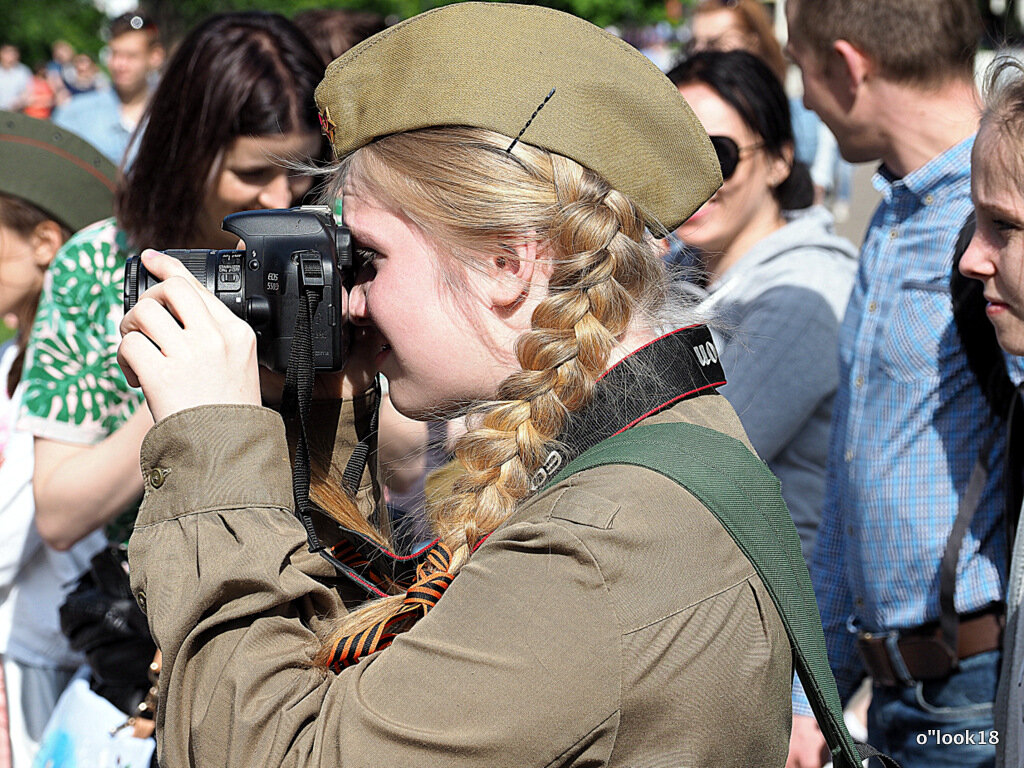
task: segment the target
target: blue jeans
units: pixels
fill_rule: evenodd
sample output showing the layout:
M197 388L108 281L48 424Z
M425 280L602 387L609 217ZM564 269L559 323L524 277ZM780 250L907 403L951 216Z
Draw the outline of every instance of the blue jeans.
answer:
M921 682L909 687L874 687L868 715L868 743L894 758L905 768L991 768L995 761L995 740L1001 735L994 735L993 710L1001 656L1001 651L989 651L963 660L954 674L943 680Z

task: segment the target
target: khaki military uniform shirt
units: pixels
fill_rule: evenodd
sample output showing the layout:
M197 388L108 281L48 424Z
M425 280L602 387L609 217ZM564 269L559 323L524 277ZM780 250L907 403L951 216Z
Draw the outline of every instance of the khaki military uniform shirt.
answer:
M153 427L141 451L148 490L130 546L132 584L163 654L157 729L161 766L368 766L487 766L782 766L786 759L790 722L791 652L781 621L753 568L707 508L669 479L638 466L604 466L578 474L530 498L480 547L435 608L391 646L336 675L311 666L322 618L344 610L330 565L307 551L305 531L292 515L290 469L283 427L277 413L253 407L207 406L178 413ZM746 440L733 410L721 396L703 396L677 404L649 421L687 420Z

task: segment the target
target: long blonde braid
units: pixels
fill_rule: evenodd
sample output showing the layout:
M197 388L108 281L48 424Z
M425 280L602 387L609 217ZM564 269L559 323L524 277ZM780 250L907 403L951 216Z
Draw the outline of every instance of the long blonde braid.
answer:
M465 470L451 495L430 512L435 532L454 554L448 572L457 573L481 538L495 530L530 492L530 478L544 460L565 425L567 415L590 402L596 380L607 369L611 352L637 317L645 318L664 301L666 278L664 268L639 209L597 175L571 160L520 144L511 158L504 150L510 140L493 132L467 128L440 128L392 136L363 149L380 193L439 243L457 243L451 265L442 265L442 274L453 283L460 280L456 264L473 268L480 264L480 254L529 236L545 243L553 266L547 295L534 310L530 329L517 340L515 352L521 368L501 383L495 401L481 405L470 416L471 429L458 440L454 453ZM402 605L402 595L367 604L340 620L318 657L324 664L338 637L351 635L393 615Z

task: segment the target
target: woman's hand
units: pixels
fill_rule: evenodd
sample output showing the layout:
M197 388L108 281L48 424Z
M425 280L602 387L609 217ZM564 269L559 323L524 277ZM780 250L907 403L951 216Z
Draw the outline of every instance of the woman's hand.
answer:
M121 321L120 330L123 338L118 351L118 361L130 385L141 386L154 419L158 421L181 410L205 404L261 404L260 385L257 370L256 338L252 329L198 282L178 260L148 249L142 255L145 268L162 281L140 297L136 305Z

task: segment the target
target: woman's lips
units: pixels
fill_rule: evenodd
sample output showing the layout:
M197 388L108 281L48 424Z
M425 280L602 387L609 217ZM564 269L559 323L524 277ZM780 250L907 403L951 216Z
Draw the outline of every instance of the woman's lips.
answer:
M696 211L686 220L685 224L688 225L694 224L704 219L715 205L713 198L707 202Z

